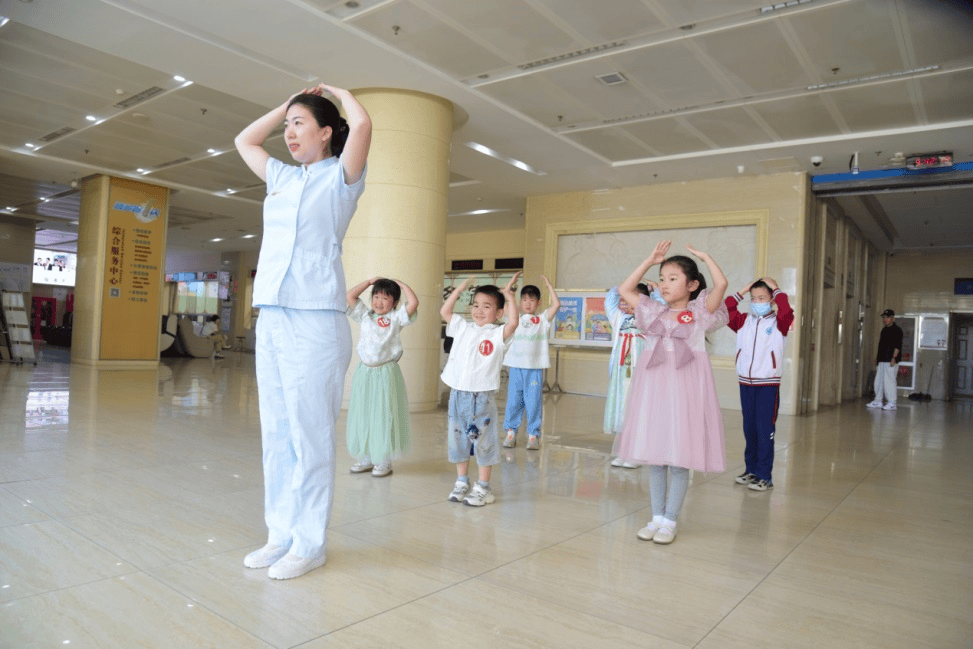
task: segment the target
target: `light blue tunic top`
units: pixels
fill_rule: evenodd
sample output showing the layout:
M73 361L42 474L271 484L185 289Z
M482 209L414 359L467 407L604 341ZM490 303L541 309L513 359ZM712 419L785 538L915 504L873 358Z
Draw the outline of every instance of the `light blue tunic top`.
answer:
M345 279L341 260L342 242L365 185L365 174L353 185L346 184L339 158L330 157L305 167L289 165L269 157L266 164L267 196L264 203L263 236L255 280L252 303L254 307L275 306L309 310L335 310L344 312L347 308Z

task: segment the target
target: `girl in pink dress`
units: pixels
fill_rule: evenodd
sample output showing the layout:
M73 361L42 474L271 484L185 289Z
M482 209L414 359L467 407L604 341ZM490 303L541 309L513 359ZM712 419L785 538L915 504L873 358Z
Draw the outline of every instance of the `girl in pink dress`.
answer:
M714 283L710 291L695 261L685 256L665 257L672 241L661 241L647 258L618 289L622 298L631 303L637 303L636 320L646 339L645 347L636 366L627 402L623 427L615 442L614 454L625 461L650 465L650 484L653 519L637 534L640 539L667 545L674 540L678 515L688 488L689 471L718 472L725 470L723 425L711 364L705 349L705 335L728 323L728 313L723 300L728 283L720 268L710 256L687 245L687 249L706 264ZM636 287L651 266L661 263L659 289L667 306L638 293Z

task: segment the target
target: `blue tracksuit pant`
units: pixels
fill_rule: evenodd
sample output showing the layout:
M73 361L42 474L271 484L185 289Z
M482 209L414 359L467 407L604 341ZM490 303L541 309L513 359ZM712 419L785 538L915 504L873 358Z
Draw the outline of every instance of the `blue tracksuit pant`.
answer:
M543 369L532 369L508 367L508 390L504 424L504 430L518 430L525 410L527 414L527 427L528 435L540 437L541 433L543 402Z
M763 480L771 481L774 457L774 440L776 420L779 404L779 385L749 386L740 384L740 391L743 421L743 429L746 443L745 452L746 471Z

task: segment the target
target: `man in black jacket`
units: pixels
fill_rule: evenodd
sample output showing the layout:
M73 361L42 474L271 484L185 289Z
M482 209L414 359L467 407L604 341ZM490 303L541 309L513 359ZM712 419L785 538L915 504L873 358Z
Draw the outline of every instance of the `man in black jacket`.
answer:
M870 408L882 408L886 410L896 410L897 394L896 367L901 358L903 331L894 322L895 313L890 309L886 309L882 314L884 325L880 337L876 359L876 375L874 385L875 399L866 405ZM883 394L887 403L883 404Z

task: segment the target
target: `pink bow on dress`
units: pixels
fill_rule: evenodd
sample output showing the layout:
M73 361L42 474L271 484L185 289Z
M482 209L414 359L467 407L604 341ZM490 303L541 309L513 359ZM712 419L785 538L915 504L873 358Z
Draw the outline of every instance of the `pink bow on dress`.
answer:
M645 367L650 368L664 363L666 351L663 344L663 340L668 339L672 341L675 354L675 367L679 369L693 361L694 356L686 340L691 336L691 327L686 324L678 324L671 332L667 332L665 325L660 317L654 320L649 326L646 333L660 338L647 361Z

